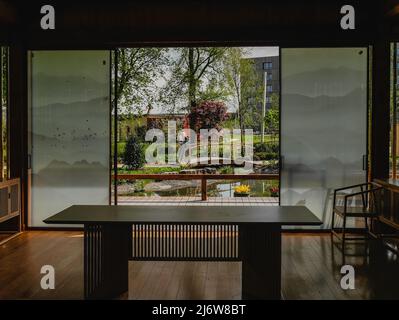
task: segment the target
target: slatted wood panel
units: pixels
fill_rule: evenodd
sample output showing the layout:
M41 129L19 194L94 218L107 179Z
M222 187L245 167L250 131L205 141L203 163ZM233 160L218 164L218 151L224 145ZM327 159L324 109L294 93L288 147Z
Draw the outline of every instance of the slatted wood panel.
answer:
M110 293L116 296L121 292L126 292L128 289L128 261L131 249L131 226L120 224L89 224L85 225L84 240L84 290L85 298L95 299L103 297L105 292Z
M239 261L238 238L238 225L224 224L215 225L201 224L135 224L132 229L133 233L132 244L132 260L160 260L183 261Z
M103 272L102 268L103 264L102 245L102 225L86 225L85 228L84 247L86 253L85 258L84 268L85 282L84 293L86 297L91 293L95 291L96 289L101 283L103 279ZM97 262L93 264L86 263L91 259Z
M8 220L19 215L20 215L20 180L17 178L13 179L7 180L0 182L0 223L4 221Z
M4 188L0 188L0 219L6 219L9 214L8 205L8 197L9 193L8 191L8 187L2 187Z
M15 183L17 184L10 185L10 213L12 214L19 213L20 209L19 200L20 195L19 194L19 183Z

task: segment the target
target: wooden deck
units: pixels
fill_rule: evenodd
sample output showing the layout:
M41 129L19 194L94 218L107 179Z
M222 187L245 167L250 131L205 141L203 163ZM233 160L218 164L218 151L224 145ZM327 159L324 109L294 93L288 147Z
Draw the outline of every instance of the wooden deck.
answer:
M345 256L339 249L332 245L329 234L285 234L283 238L282 275L282 292L285 299L399 299L399 258L374 241L369 243L368 252L365 256L364 245L359 244L349 246ZM41 231L30 231L0 246L0 299L81 299L83 295L83 254L82 249L83 241L81 232ZM239 299L241 294L240 273L241 263L237 262L130 262L129 299ZM352 264L356 272L356 289L344 291L340 286L340 268L342 264ZM55 290L41 290L40 285L40 268L47 263L54 266L56 274Z

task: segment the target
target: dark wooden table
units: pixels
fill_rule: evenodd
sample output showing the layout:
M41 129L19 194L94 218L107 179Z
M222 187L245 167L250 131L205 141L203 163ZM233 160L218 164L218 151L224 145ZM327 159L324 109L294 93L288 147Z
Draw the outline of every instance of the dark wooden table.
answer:
M49 224L84 224L84 277L85 299L104 299L116 297L128 291L128 260L207 261L242 261L242 299L281 299L281 226L294 225L310 226L321 225L321 221L305 207L301 206L132 206L110 206L74 205L43 221Z

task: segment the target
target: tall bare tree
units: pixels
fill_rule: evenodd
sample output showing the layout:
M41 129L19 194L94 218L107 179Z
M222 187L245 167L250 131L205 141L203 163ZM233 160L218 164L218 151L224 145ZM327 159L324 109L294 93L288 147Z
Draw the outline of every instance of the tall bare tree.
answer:
M261 101L262 97L262 79L256 71L254 61L251 59L244 59L245 53L243 48L231 48L226 56L225 63L225 73L228 86L231 94L235 98L237 109L237 114L240 130L241 128L241 145L245 146L244 132L245 128L249 127L252 128L260 124L255 121L262 121L257 107Z
M163 101L168 104L176 105L180 103L189 111L195 107L199 101L206 100L215 100L219 99L223 100L228 95L222 83L223 73L223 67L224 57L229 48L213 47L208 48L206 47L188 47L184 48L175 48L175 58L171 65L171 75L163 93Z
M138 114L149 113L158 99L157 92L159 84L159 80L164 74L168 59L167 54L168 49L162 48L117 48L118 60L118 81L117 90L118 104L124 108L124 112L129 113L133 112Z

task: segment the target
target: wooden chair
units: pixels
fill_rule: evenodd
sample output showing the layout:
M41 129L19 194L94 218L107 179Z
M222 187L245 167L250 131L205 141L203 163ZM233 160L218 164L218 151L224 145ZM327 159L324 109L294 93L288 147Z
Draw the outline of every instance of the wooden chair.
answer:
M364 235L364 241L370 237L377 238L377 236L373 231L374 223L377 217L381 214L383 197L382 196L383 188L377 184L372 182L366 183L339 188L334 190L332 220L331 231L332 237L336 236L341 241L343 249L345 245L345 241L352 240L361 240L359 233ZM356 228L347 228L347 218L362 218L364 221L364 228L354 227ZM335 227L335 220L336 216L342 218L342 227ZM346 235L349 233L352 235L357 235L357 237ZM360 203L357 201L360 196ZM352 205L348 202L352 200ZM358 189L358 192L352 192Z

